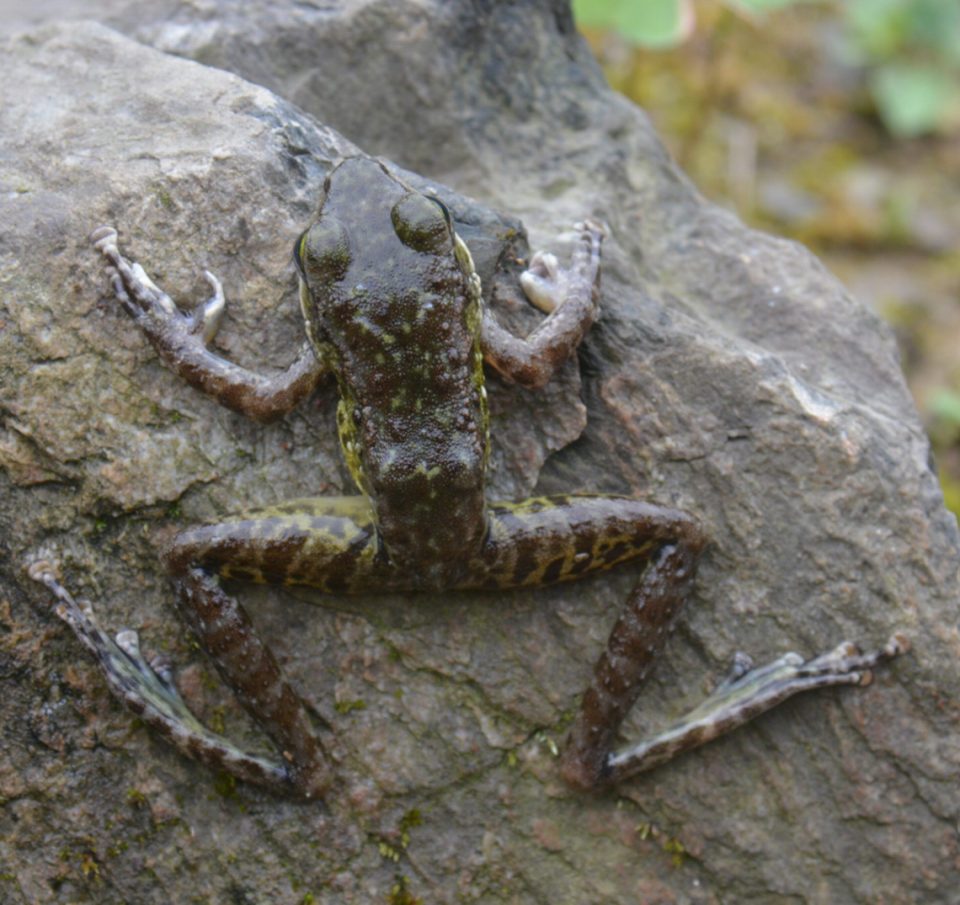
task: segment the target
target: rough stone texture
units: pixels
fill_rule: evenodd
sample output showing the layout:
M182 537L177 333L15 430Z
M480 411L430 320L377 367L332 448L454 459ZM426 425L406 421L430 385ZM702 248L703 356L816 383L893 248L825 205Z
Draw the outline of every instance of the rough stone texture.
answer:
M799 246L751 231L698 196L659 145L642 113L608 91L561 3L351 2L312 7L245 3L243 19L213 3L137 5L137 36L264 83L373 152L510 213L506 220L446 193L491 270L513 216L542 244L584 213L607 220L603 313L580 351L587 425L577 442L542 460L581 428L574 367L550 396L497 387L494 494L566 490L631 492L698 512L712 541L684 619L625 734L691 706L740 648L764 660L793 648L809 655L851 637L875 646L898 628L916 645L866 688L803 695L726 738L603 795L573 796L557 781L554 752L634 574L625 572L543 592L305 602L268 588L240 591L300 690L338 735L342 782L326 804L296 805L247 786L233 787L167 748L112 703L97 672L22 567L40 554L63 558L70 586L93 599L106 626L139 628L146 645L169 650L191 703L236 736L250 731L177 622L154 547L177 526L236 508L350 485L333 436L334 387L325 386L281 425L256 429L178 383L112 300L86 235L105 221L119 226L123 248L189 305L204 297L203 266L224 278L230 303L220 346L239 362L265 371L286 362L299 336L288 247L309 220L324 170L352 144L239 77L164 56L94 25L47 28L0 49L0 416L0 902L400 902L399 877L425 902L584 903L844 903L957 902L959 813L957 522L944 509L889 332ZM503 275L494 305L528 318Z

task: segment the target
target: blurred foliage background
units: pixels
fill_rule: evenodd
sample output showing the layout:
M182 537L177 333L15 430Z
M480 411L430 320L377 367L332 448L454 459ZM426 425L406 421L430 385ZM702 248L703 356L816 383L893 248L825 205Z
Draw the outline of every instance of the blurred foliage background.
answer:
M814 250L857 296L888 320L898 336L906 376L935 449L947 507L960 514L960 0L573 0L578 26L590 41L612 86L643 106L681 166L708 197L731 208L751 225L802 241Z

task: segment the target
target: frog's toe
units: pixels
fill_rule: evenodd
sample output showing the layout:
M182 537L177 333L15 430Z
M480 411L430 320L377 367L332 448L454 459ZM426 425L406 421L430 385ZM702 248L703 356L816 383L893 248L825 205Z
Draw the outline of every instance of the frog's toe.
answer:
M116 645L127 657L140 675L155 677L168 695L176 699L178 703L182 704L182 698L173 680L171 661L166 656L151 651L144 653L140 647L138 634L135 630L126 629L117 633L115 637Z
M544 251L538 251L531 260L527 273L531 273L550 282L556 282L560 279L561 271L558 260L554 254Z
M579 221L573 224L573 229L578 232L595 234L601 239L605 237L609 234L609 228L606 224L591 218L589 218L583 221Z
M211 271L204 270L204 277L214 290L213 296L203 305L197 307L194 311L190 328L190 333L195 334L200 333L205 345L210 343L215 337L220 327L225 309L225 297L221 282Z
M564 299L567 291L566 273L559 265L555 256L545 252L538 252L531 261L528 269L521 274L520 283L529 301L540 310L548 314L552 313Z
M154 283L139 264L128 262L119 251L117 230L110 226L103 226L94 231L89 237L95 248L107 260L107 271L110 276L114 292L118 299L132 316L139 318L143 315L151 315L167 321L173 318L182 317L172 300Z
M739 651L735 653L733 661L727 674L715 689L715 693L719 693L736 683L745 675L754 669L754 661L752 657L744 652Z
M89 237L96 250L102 253L107 246L117 247L118 234L116 229L111 226L101 226L92 232Z
M839 677L849 676L853 684L868 685L872 680L872 668L910 650L910 642L902 633L894 633L884 646L874 651L864 654L855 643L848 641L843 642L834 649L802 665L798 673L806 677L824 677L824 684L830 684L830 677L842 681Z
M46 576L48 575L55 580L55 566L46 560L39 560L28 565L26 569L29 577L35 581L46 584Z
M578 235L578 239L569 268L561 267L555 255L541 251L534 255L527 270L520 275L520 282L528 299L534 306L548 314L553 313L571 294L580 293L589 297L599 271L601 242L607 230L594 220L574 223L573 228ZM598 304L595 296L592 304Z

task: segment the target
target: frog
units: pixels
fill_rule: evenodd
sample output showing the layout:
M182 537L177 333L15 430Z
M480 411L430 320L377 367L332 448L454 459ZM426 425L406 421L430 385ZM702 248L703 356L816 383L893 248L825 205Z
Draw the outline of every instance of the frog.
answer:
M298 499L221 518L181 531L160 554L183 618L224 681L277 751L250 752L204 726L184 703L166 659L145 655L133 630L102 631L90 602L73 598L48 560L35 561L28 571L58 598L57 611L92 655L111 691L178 751L241 780L305 801L324 797L336 781L336 768L304 705L246 611L222 584L229 579L317 589L328 594L391 593L433 595L475 589L509 592L578 580L630 562L643 568L615 623L573 721L557 769L572 790L590 792L624 781L736 728L802 690L870 682L873 668L909 648L902 634L868 654L849 641L809 661L792 652L762 667L738 653L728 675L698 707L659 730L619 746L620 729L661 654L684 601L689 596L707 537L696 515L640 498L608 494L560 494L513 501L487 501L485 484L490 444L485 365L529 390L542 388L577 350L600 313L601 248L607 229L594 219L576 223L570 265L543 251L534 255L519 280L528 300L546 316L525 339L506 331L487 306L472 258L447 207L435 196L415 190L377 159L351 156L327 174L316 219L293 245L306 339L287 368L270 378L236 365L212 349L227 304L220 280L204 272L214 294L192 312L183 312L146 274L120 253L116 228L100 227L90 238L106 262L114 296L174 373L227 408L263 425L286 415L331 372L338 383L337 429L343 454L359 494Z

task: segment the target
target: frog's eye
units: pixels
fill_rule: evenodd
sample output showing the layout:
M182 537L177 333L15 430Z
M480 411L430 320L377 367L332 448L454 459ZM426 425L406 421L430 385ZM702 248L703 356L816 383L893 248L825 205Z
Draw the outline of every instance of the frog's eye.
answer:
M448 212L442 204L419 193L410 193L401 198L390 212L396 234L403 243L414 250L422 252L436 252L448 250L452 247L452 230Z
M296 241L293 251L294 262L299 273L308 284L332 282L341 278L351 264L351 257L347 233L343 225L334 220L320 220L312 226Z

